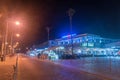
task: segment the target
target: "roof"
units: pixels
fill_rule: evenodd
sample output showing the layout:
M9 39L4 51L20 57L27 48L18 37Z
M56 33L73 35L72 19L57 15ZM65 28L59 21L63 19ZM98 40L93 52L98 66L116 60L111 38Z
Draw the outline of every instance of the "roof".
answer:
M86 34L81 34L73 36L74 38L87 36L94 36L99 37L101 36L97 35L85 33ZM61 38L59 39L55 39L56 41L68 39L69 38Z

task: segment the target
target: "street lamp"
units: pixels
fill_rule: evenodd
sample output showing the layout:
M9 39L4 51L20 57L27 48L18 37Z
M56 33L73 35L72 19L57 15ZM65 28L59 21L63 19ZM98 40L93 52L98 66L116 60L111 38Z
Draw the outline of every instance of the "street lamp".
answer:
M70 28L71 40L71 52L73 56L73 39L72 35L73 37L72 32L72 18L75 12L75 10L71 8L68 10L68 14L70 23Z
M8 30L9 26L9 22L13 22L11 21L7 21L6 29L5 34L5 38L2 44L2 54L6 54L7 53L7 49L8 39L8 32L9 28ZM15 21L15 23L17 26L21 24L20 23L19 21ZM12 42L13 32L12 30L11 37L11 44L12 46ZM21 36L17 34L17 37ZM13 29L13 28L12 27L12 29Z
M16 34L16 37L20 37L20 34Z
M14 31L12 26L12 28L11 38L10 42L11 48L11 52L9 53L13 53L13 37ZM20 22L19 21L15 21L15 25L18 26L20 25ZM16 34L17 37L21 36L19 35L21 34Z
M20 22L18 21L15 22L16 25L20 25Z
M7 52L7 45L8 41L7 43L8 39L8 22L7 22L5 34L5 38L2 44L5 46L2 46L2 56L4 53L4 56ZM4 38L4 37L3 36L3 38Z

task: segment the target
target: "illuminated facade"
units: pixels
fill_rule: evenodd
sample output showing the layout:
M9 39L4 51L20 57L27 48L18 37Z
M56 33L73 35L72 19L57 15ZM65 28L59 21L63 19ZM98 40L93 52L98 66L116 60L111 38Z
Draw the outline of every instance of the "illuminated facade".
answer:
M115 55L118 50L116 49L111 48L106 46L106 44L108 44L116 42L118 40L113 39L103 38L101 36L90 34L85 34L77 35L73 34L72 41L73 39L73 43L72 45L71 37L70 35L66 36L64 36L60 39L52 40L49 41L49 47L59 47L57 48L62 47L63 47L65 48L61 50L56 48L56 49L53 50L58 54L58 53L61 54L61 53L66 54L71 54L72 47L70 46L73 45L73 53L79 55L93 55L91 56L95 55L93 56L98 55Z
M56 56L56 55L60 56L58 57L61 58L61 56L68 54L71 54L72 48L72 44L73 46L73 53L79 56L110 56L108 55L112 56L110 55L114 56L118 54L117 53L119 50L115 48L110 47L112 43L115 43L119 40L104 38L100 36L91 34L82 34L80 35L72 34L72 42L71 39L71 35L63 36L63 37L59 39L51 40L48 42L44 43L39 46L39 49L43 49L43 51L38 53L44 54L48 54L49 56L52 55ZM73 45L72 43L73 40Z
M73 46L76 47L80 47L95 48L105 48L106 47L105 44L108 44L117 41L115 40L106 38L102 38L101 36L90 34L86 34L76 35L74 34L72 38L73 40ZM64 36L60 39L52 40L49 41L49 46L52 46L50 47L55 46L70 46L72 41L71 42L71 37L69 34L68 36Z

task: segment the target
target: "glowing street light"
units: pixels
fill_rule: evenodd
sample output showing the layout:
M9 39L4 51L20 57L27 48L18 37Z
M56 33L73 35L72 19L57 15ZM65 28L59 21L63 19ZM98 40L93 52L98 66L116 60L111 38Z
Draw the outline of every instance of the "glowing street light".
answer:
M20 25L20 22L18 21L15 22L16 25Z
M16 37L20 37L20 34L16 34Z

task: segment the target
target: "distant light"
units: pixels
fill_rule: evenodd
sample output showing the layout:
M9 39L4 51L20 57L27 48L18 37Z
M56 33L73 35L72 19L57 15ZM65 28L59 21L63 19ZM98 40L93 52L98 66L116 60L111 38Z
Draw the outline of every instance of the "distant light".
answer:
M81 52L80 48L77 52L80 53L81 53Z
M64 49L64 47L62 46L58 47L55 49Z
M55 55L55 59L58 60L59 59L58 55Z
M66 38L71 37L71 35L65 35L67 36L63 36L62 38ZM72 36L74 36L77 34L72 34Z
M49 48L44 48L47 49Z
M30 56L34 56L36 55L31 53Z
M11 48L11 45L7 46Z
M16 42L16 44L19 44L19 42Z
M88 43L89 48L90 47L93 47L94 45L94 43Z
M85 40L88 41L88 39Z
M87 43L82 43L82 46L85 47L87 46Z
M117 48L114 46L112 47L110 48Z

